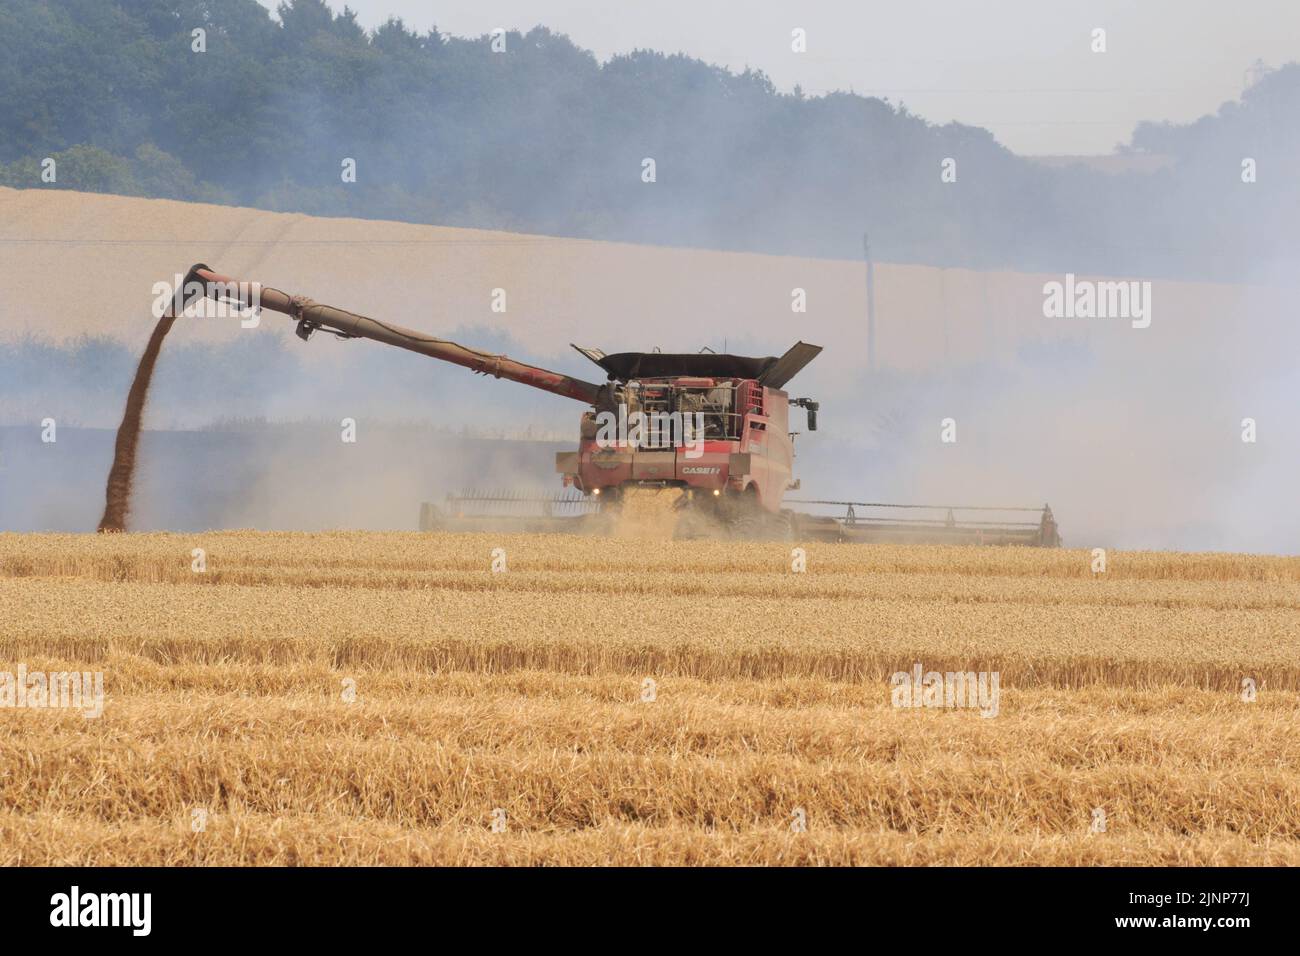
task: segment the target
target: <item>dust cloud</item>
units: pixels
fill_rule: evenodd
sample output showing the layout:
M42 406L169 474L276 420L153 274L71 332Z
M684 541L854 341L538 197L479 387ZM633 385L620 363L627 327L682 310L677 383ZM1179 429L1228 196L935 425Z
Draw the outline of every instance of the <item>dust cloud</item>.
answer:
M598 382L601 372L567 348L570 341L614 351L652 349L779 355L798 338L826 347L789 389L822 402L820 430L796 438L798 497L968 505L1052 505L1067 545L1297 553L1300 519L1291 487L1300 467L1295 278L1284 263L1262 263L1246 284L1152 280L1152 325L1137 329L1124 319L1045 318L1043 285L1063 276L876 264L876 361L867 356L865 272L862 262L636 246L370 221L324 219L156 200L0 190L0 199L34 234L67 240L56 261L33 246L19 246L0 265L10 307L0 319L0 423L27 429L45 416L92 427L128 387L150 285L201 259L230 273ZM141 488L132 527L414 527L418 501L468 488L558 487L551 451L575 442L579 404L368 342L340 342L319 334L304 345L276 317L265 315L257 329L205 318L183 320L157 367L148 428L186 431L144 433ZM52 520L45 484L15 480L26 466L54 480L39 459L6 454L5 527ZM495 437L513 439L497 463L485 451L462 457L460 442ZM340 445L337 423L346 416L359 421L359 444ZM510 292L507 312L490 309L493 288ZM793 288L806 291L808 312L791 313ZM939 440L944 418L956 419L956 443ZM1247 418L1257 422L1258 441L1241 441ZM85 284L106 290L90 309ZM40 449L47 463L66 453L61 447ZM528 437L554 443L522 453ZM57 479L81 487L74 468ZM803 414L795 410L790 428L804 431ZM102 336L94 349L78 333Z

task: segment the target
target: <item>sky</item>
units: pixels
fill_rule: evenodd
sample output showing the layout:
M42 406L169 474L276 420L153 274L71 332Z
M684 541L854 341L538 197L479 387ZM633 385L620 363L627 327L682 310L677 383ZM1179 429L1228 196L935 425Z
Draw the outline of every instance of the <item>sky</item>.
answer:
M808 95L841 89L888 98L933 122L959 121L989 128L1006 147L1024 155L1093 155L1110 153L1141 120L1190 121L1239 96L1257 60L1271 67L1300 58L1300 0L946 0L652 0L347 0L364 25L372 27L395 15L420 32L436 25L442 33L478 37L497 27L525 31L539 24L566 35L602 59L637 48L684 53L741 71L747 66L763 69L782 91L800 85ZM806 30L807 52L791 51L794 29ZM1093 30L1105 29L1106 52L1093 53ZM339 11L344 0L328 0Z

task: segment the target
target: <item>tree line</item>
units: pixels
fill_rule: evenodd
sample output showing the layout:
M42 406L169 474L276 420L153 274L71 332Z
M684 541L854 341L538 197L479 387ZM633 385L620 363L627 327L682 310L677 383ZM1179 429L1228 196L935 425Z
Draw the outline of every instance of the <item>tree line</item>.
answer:
M336 14L323 0L285 0L274 14L254 0L0 0L0 186L76 189L253 206L267 209L491 228L593 238L843 258L860 257L864 231L879 259L941 265L1236 280L1251 277L1300 251L1290 211L1300 207L1300 65L1270 71L1235 101L1192 124L1142 123L1119 152L1162 156L1159 168L1109 173L1083 165L1049 166L1012 154L979 126L929 123L900 103L842 92L813 97L779 91L761 70L731 71L685 56L638 50L603 61L547 28L468 38L412 31L396 19L368 32L349 9Z

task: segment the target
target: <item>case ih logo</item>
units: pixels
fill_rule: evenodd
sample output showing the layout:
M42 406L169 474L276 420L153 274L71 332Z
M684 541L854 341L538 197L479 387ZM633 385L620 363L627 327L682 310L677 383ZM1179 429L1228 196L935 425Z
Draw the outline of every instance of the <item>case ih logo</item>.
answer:
M682 474L717 474L721 471L719 467L711 467L696 466L692 467L686 467L682 468Z

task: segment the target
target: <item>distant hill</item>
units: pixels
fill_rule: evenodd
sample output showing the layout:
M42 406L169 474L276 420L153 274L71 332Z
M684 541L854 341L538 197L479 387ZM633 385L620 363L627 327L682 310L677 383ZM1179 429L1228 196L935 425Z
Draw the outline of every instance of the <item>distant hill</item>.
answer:
M546 28L506 35L495 50L491 38L414 33L395 20L367 33L349 11L336 16L322 0L286 0L276 19L257 0L0 0L0 184L206 201L287 211L808 257L857 259L865 231L882 260L944 266L1242 281L1300 254L1289 211L1300 207L1300 66L1268 72L1237 101L1191 124L1142 123L1104 174L1091 163L1049 163L1012 155L985 129L954 123L936 126L896 103L840 92L816 97L779 93L761 71L735 73L689 57L639 50L603 61ZM1243 186L1242 162L1258 162L1257 182ZM940 179L948 159L956 180ZM49 159L58 179L45 182Z
M1151 327L1135 330L1127 320L1046 318L1043 287L1063 276L883 263L876 266L877 369L867 364L864 266L859 262L663 247L353 219L310 217L227 206L58 191L0 190L0 423L17 427L0 451L0 496L19 511L45 494L28 477L58 473L72 486L85 484L84 442L63 429L114 426L152 319L153 287L197 261L289 291L580 376L594 370L567 343L617 349L717 350L773 355L800 338L826 348L791 387L822 402L820 430L797 439L806 497L1000 504L1049 501L1078 545L1293 551L1300 517L1291 506L1299 440L1293 359L1300 342L1288 289L1154 280ZM253 329L229 319L185 319L167 340L146 414L148 429L198 428L233 419L328 423L355 418L366 449L385 424L428 423L435 434L574 433L578 404L371 342L294 338L289 321L270 313ZM347 465L332 424L281 442L275 429L256 433L256 460L221 455L252 446L213 437L185 467L205 473L209 462L222 462L221 473L191 482L177 471L179 497L216 482L239 510L249 502L239 475L253 475L283 509L311 505L319 515L366 474ZM388 441L382 466L404 476L441 460L422 437L419 450ZM951 415L960 424L957 444L941 445L938 424ZM1241 420L1248 415L1260 423L1257 446L1240 442ZM58 421L58 446L41 443L42 421ZM506 292L507 312L491 311L493 289ZM807 312L792 312L795 288L806 293ZM413 501L429 489L411 486L400 500Z

